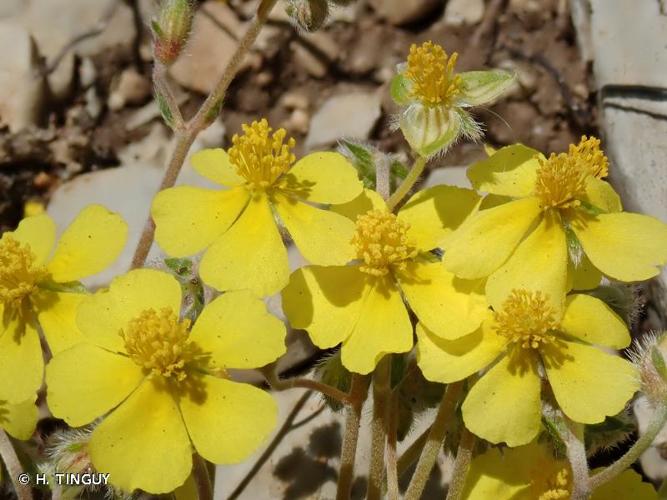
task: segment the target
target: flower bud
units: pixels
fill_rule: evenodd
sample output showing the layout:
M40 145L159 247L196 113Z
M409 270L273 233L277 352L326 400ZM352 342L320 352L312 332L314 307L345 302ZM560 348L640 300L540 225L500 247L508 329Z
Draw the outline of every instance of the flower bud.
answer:
M156 59L163 64L168 65L172 64L180 54L187 42L191 30L193 15L193 8L190 0L164 0L157 19L152 20L152 27L154 39L154 54Z
M285 10L295 24L300 28L308 32L316 31L321 28L328 16L329 12L328 0L289 0Z
M640 374L642 391L651 403L656 404L664 404L667 400L667 364L664 357L667 353L667 337L664 332L657 334L653 332L647 334L641 339L636 341L629 355L633 363L637 368Z
M329 385L345 392L349 391L351 383L351 374L342 364L340 350L335 353L321 360L315 372L317 378L324 384ZM325 396L325 400L331 409L335 411L341 410L343 406L341 402Z

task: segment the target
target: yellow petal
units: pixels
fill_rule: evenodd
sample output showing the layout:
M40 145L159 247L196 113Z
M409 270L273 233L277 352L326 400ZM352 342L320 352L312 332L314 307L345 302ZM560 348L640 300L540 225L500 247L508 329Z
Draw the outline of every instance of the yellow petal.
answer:
M226 186L238 186L244 183L245 179L237 174L236 169L230 162L227 152L219 148L201 150L191 156L190 160L194 168L199 174L216 183Z
M124 400L137 388L144 377L141 367L125 356L113 353L88 343L81 343L54 356L46 367L47 401L50 409L54 416L64 419L68 424L75 427L86 425L115 407Z
M77 323L83 335L88 341L110 350L118 352L125 352L124 343L119 334L120 330L127 327L128 322L137 317L143 310L152 309L158 311L163 308L171 308L176 314L180 312L182 296L180 284L174 277L167 273L150 269L137 269L117 277L112 281L108 290L103 290L85 298L78 309Z
M284 287L288 280L289 272L287 253L278 230L266 196L260 194L249 202L247 207L227 232L214 242L204 254L200 267L200 276L206 284L220 291L248 289L260 296L271 295Z
M601 179L591 176L586 179L586 201L592 205L606 212L622 212L622 205L620 197L609 183Z
M125 244L127 237L127 223L117 214L109 211L101 205L90 205L82 210L64 232L56 246L53 257L47 266L52 275L52 279L57 282L65 282L77 280L97 273L103 270L115 261L120 254Z
M445 255L443 261L446 268L458 276L467 279L481 278L489 275L501 266L510 256L540 213L539 201L535 198L525 198L480 211L465 222L451 235L447 242Z
M206 459L217 464L232 464L242 462L263 443L275 427L277 418L277 405L271 396L265 392L248 384L244 384L210 376L203 376L200 381L206 397L201 399L186 397L180 398L179 405L189 434L197 451Z
M277 195L275 207L294 242L303 256L311 263L321 265L343 265L355 258L355 250L351 243L355 228L354 222L343 216L327 210L320 209L281 195Z
M247 291L227 292L206 305L191 330L190 339L211 356L211 361L221 368L234 368L245 369L262 367L272 362L285 353L285 326L280 320L267 312L266 305Z
M557 318L561 317L567 285L568 255L565 233L561 225L560 216L556 213L545 213L540 223L517 248L508 261L490 276L486 285L486 292L489 303L494 309L499 310L506 299L514 289L521 289L529 291L539 291L546 295L556 313Z
M477 329L484 318L488 307L483 291L483 282L479 280L465 280L458 278L444 268L441 262L431 262L413 261L408 263L405 270L397 273L400 285L410 307L415 313L421 322L436 335L444 339L454 339L470 333Z
M293 328L306 330L314 344L323 349L330 348L347 339L359 317L362 305L370 290L367 284L367 276L356 267L337 266L333 267L309 266L295 271L290 277L289 283L282 293L282 303L284 312Z
M33 396L42 385L43 375L43 355L38 332L33 324L15 319L3 320L0 310L0 400L12 403L20 403Z
M376 192L366 188L361 194L351 201L340 205L335 205L330 208L331 211L344 216L355 222L358 216L364 214L369 211L375 209L382 210L386 210L386 204L380 195Z
M530 196L534 190L536 179L536 172L539 166L538 158L545 157L538 151L520 144L516 144L499 149L488 158L473 164L469 167L467 174L474 188L480 191L494 194L520 198Z
M97 470L109 473L110 483L128 492L138 489L155 494L171 492L186 481L192 466L192 448L178 407L169 393L156 387L150 380L146 380L134 393L103 421L93 432L89 445L89 451L93 464Z
M385 354L408 352L413 347L413 327L399 291L392 278L386 276L375 280L373 286L364 302L357 322L353 326L351 334L343 343L341 357L343 365L350 371L361 374L367 374L374 370L375 366Z
M151 209L151 214L156 226L155 239L165 253L171 256L182 257L196 254L208 246L227 230L232 225L248 202L249 194L243 186L227 190L212 190L186 186L179 186L159 192L154 198Z
M610 481L605 483L593 491L590 500L620 500L624 499L641 500L658 500L659 497L652 485L649 483L643 482L642 478L638 473L631 469L627 469Z
M658 266L664 265L667 261L667 225L657 219L645 215L624 213L601 214L595 217L581 217L573 223L572 227L586 254L593 264L606 275L621 281L640 281L655 277L659 272Z
M334 152L316 152L305 156L295 163L292 167L278 182L278 188L286 194L316 203L333 204L339 204L351 201L362 193L363 186L353 165L341 154Z
M541 382L536 370L534 359L527 353L521 352L505 356L478 381L474 385L468 394L462 406L463 420L470 431L482 438L494 444L505 442L511 447L526 444L533 440L541 430L541 401L540 396Z
M446 239L471 213L479 201L479 195L471 190L450 186L440 185L420 191L411 197L398 213L398 218L410 225L409 235L420 250L427 251L438 247L442 247Z
M6 431L13 437L20 440L29 440L34 433L38 418L38 414L37 407L35 403L36 395L18 404L8 404L0 401L0 427Z
M568 417L577 422L588 424L600 423L608 416L615 415L621 411L639 388L639 376L632 364L617 356L606 353L594 347L573 342L561 341L556 345L544 349L543 358L549 382L559 406Z
M571 259L568 259L568 290L589 290L595 288L599 285L602 278L602 273L591 263L589 258L584 254L582 252L578 265L574 265Z
M631 341L627 325L609 306L602 301L589 295L575 294L567 297L565 311L561 324L561 329L566 333L588 343L601 345L619 349L627 347Z
M55 243L56 233L56 225L50 216L46 214L41 214L23 219L14 232L8 232L3 235L11 236L21 243L29 245L31 250L35 255L36 259L35 263L39 265L46 262L52 251Z
M496 334L494 330L484 324L474 332L454 340L446 340L439 337L419 323L417 327L417 358L418 364L425 378L433 382L448 383L462 380L485 367L498 357L506 346L506 339Z
M49 346L50 351L54 355L84 340L76 322L78 307L86 296L85 294L42 291L36 298L36 308L38 312L38 320Z

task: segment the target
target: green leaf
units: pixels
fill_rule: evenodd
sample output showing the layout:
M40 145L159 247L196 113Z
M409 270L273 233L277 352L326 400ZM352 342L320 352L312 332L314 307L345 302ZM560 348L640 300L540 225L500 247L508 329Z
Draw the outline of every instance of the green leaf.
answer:
M412 82L401 73L399 73L392 78L390 86L390 94L395 103L402 106L407 105L412 101L410 90Z
M340 143L339 152L349 160L357 170L365 188L374 189L375 185L375 162L374 157L376 150L370 146L348 140L342 140Z
M458 73L463 82L464 90L462 98L462 104L469 106L475 106L488 103L492 101L508 90L514 83L516 74L501 70L490 70L488 71L475 71Z
M162 94L156 91L156 99L160 113L166 125L173 129L174 127L174 119L173 114L169 106L167 101Z

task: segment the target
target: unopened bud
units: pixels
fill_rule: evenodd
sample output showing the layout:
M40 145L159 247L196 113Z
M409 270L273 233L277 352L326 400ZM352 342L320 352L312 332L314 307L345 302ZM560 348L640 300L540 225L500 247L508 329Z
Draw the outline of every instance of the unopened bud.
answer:
M667 335L663 332L659 334L653 332L647 334L641 339L637 341L630 352L630 358L639 371L642 391L651 403L656 404L656 403L665 404L667 401L667 365L665 361L665 354L667 354Z
M351 374L342 364L340 350L335 353L321 360L315 372L317 378L323 383L331 386L345 392L349 391L351 383ZM325 399L330 408L335 411L339 411L343 406L341 402L325 396Z
M329 12L328 0L289 0L286 8L286 12L297 26L308 32L316 31L321 28L328 16Z
M193 8L191 4L191 0L164 0L157 19L152 21L152 27L154 39L154 54L156 59L163 64L168 65L172 64L181 53L188 40L192 25L193 15Z

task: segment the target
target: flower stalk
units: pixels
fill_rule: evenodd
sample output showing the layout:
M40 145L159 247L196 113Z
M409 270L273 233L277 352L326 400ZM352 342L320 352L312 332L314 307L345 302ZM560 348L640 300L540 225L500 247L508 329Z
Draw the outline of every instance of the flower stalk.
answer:
M278 391L286 390L294 388L302 388L314 390L319 392L326 396L346 404L352 404L353 402L350 395L336 388L311 379L299 378L293 378L284 380L280 379L275 370L275 364L271 364L261 369L262 372L271 388Z
M452 476L447 493L446 500L462 500L463 494L475 444L476 438L468 429L464 427L461 434L460 441L453 468Z
M390 406L391 410L389 416L387 444L387 469L386 473L387 485L387 498L390 500L400 500L398 477L397 448L397 437L399 413L398 400L397 393L392 390L390 398Z
M367 394L368 377L357 374L352 374L351 386L349 396L350 401L346 409L345 432L342 445L341 458L336 500L349 500L354 477L354 470L360 425L362 407Z
M388 408L390 397L391 363L391 355L386 355L378 364L373 375L373 417L371 425L371 455L369 467L369 478L367 500L380 500L382 493L382 484L385 467L385 455L388 425Z
M423 172L428 159L422 156L418 156L408 174L392 195L388 199L387 204L389 211L393 211L396 207L410 191L419 179Z
M193 457L193 476L196 486L199 500L213 500L213 490L211 480L206 462L199 454L195 453Z
M5 465L15 490L18 500L33 500L30 484L24 484L19 480L19 476L23 476L25 473L10 439L4 430L0 429L0 455Z
M457 404L463 392L463 382L456 382L448 385L440 405L434 422L428 436L414 474L405 495L405 500L416 500L420 499L427 481L429 477L438 455L447 435L449 428L455 417Z

